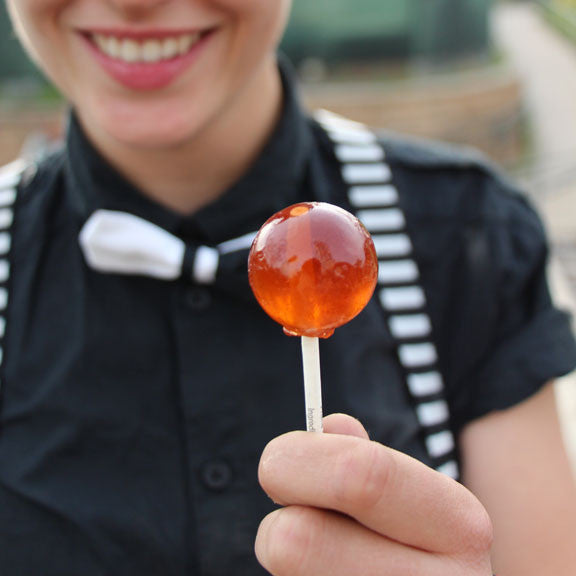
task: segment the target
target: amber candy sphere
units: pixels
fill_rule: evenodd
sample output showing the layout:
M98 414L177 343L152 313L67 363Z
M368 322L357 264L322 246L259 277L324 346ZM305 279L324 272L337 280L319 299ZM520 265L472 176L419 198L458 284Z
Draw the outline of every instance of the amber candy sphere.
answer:
M369 234L359 220L345 210L327 203L310 202L292 205L275 214L263 225L252 244L248 267L250 284L257 300L270 317L282 325L288 335L327 338L333 334L334 329L350 321L366 306L374 291L377 280L378 265L374 245Z

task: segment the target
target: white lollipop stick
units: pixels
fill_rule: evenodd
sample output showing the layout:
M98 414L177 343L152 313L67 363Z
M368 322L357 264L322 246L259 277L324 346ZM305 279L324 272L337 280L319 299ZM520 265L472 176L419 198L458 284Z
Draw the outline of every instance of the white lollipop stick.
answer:
M322 417L322 405L321 382L319 348L319 339L316 337L310 337L302 336L301 340L304 377L306 415L307 431L316 432L323 432Z

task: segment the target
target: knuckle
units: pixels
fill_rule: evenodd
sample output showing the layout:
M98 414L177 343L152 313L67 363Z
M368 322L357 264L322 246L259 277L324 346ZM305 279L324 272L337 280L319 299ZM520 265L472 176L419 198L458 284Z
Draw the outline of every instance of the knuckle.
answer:
M474 497L474 503L470 506L463 531L461 532L463 545L466 552L470 555L477 557L481 557L490 551L492 546L494 537L492 521L486 509Z
M494 537L493 527L491 519L484 507L480 506L472 531L474 536L474 540L481 551L487 551L492 548Z
M377 506L388 489L395 481L395 462L393 457L380 445L374 442L363 442L346 451L342 456L336 476L336 497L343 507L363 510L367 510Z
M315 552L325 532L325 524L324 515L319 511L308 508L296 506L284 508L267 537L267 550L265 568L276 576L297 576L310 573L310 568Z

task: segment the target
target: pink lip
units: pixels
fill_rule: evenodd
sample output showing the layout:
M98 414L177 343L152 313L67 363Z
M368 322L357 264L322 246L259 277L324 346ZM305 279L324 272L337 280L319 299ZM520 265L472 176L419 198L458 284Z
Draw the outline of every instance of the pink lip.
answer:
M91 39L89 34L83 32L81 35L90 51L105 71L116 81L129 89L139 91L149 91L162 89L168 86L188 68L192 65L213 35L216 30L213 29L202 34L201 38L191 48L186 54L167 60L151 63L140 62L136 63L130 63L114 59L100 51ZM94 33L122 38L144 39L142 38L159 39L179 35L184 32L166 31L148 31L108 30L90 30L90 34Z

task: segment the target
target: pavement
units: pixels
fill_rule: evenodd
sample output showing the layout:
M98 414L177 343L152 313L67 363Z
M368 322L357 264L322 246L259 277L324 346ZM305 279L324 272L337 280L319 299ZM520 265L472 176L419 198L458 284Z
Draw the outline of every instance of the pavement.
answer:
M553 248L553 255L549 275L554 296L559 305L572 311L576 317L576 45L563 37L545 21L535 4L517 2L497 5L493 18L493 31L496 44L523 80L527 108L530 116L533 141L533 156L528 170L523 172L523 181L539 208L547 225ZM576 373L556 382L556 395L567 448L576 474Z

